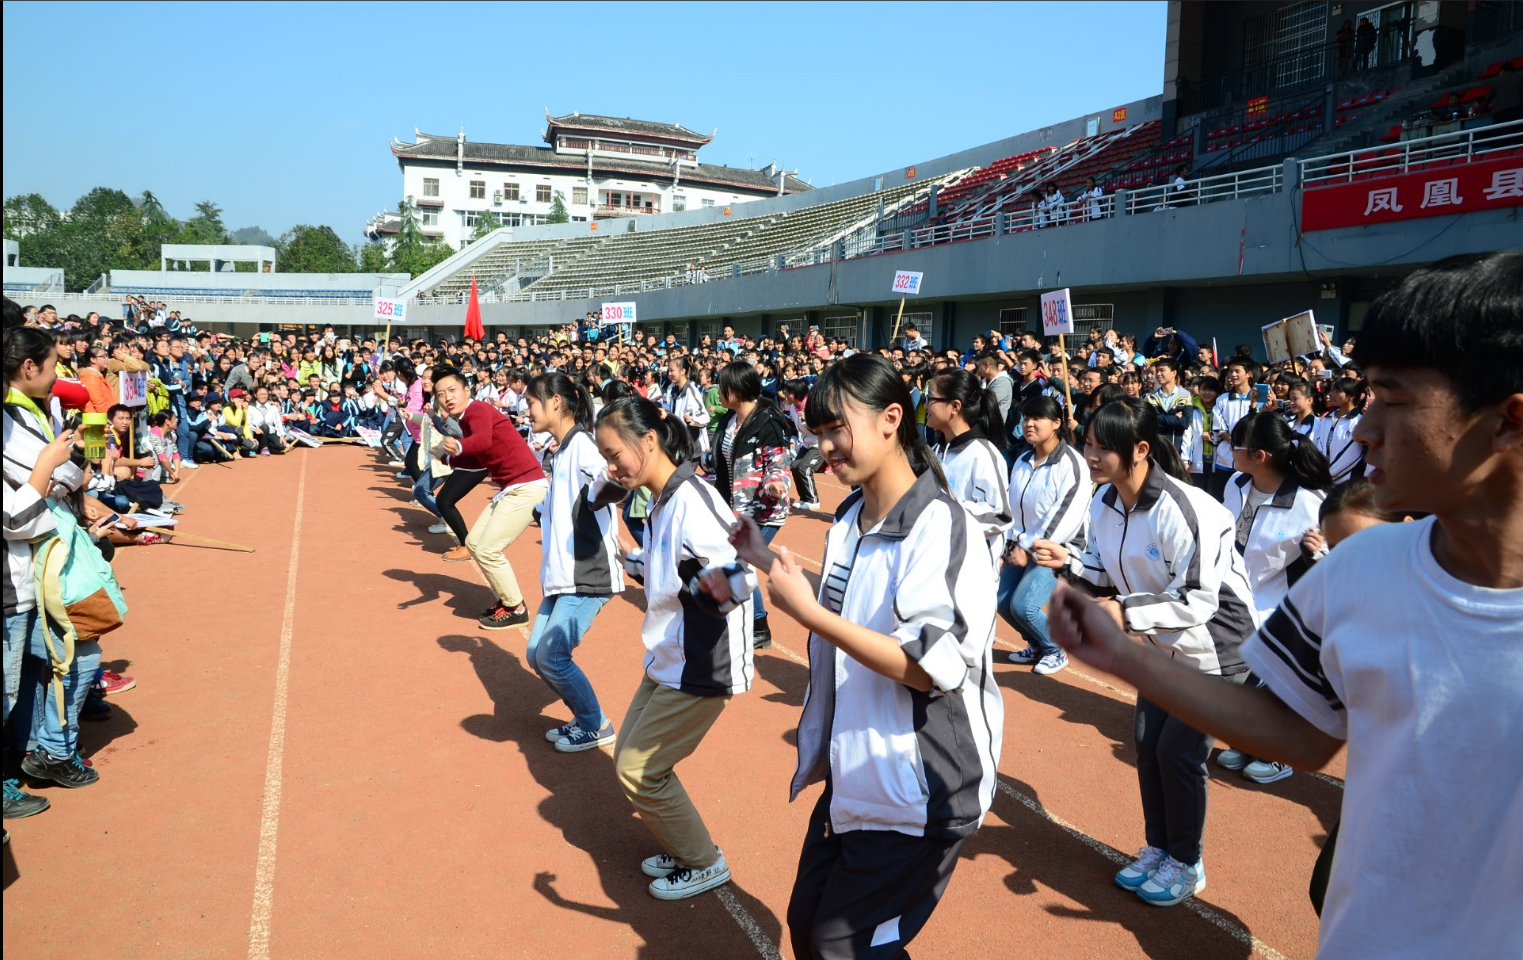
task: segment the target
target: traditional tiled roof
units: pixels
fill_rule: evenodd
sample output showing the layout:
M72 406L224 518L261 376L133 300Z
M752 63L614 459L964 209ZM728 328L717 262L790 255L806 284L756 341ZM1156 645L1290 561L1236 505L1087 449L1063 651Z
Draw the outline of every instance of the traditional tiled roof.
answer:
M487 143L466 140L464 147L464 162L474 165L486 164L566 171L585 171L587 167L586 155L559 154L550 147ZM756 194L777 192L777 181L764 171L701 163L680 167L680 181L730 188ZM458 143L455 136L419 134L416 143L391 142L391 151L400 160L414 159L455 163ZM674 176L670 163L594 155L591 168L597 174L647 177L664 180ZM795 193L813 189L811 185L790 173L786 175L785 193Z
M583 115L576 112L560 117L552 117L546 110L546 119L550 128L546 133L546 141L553 143L553 129L558 128L595 133L621 134L633 137L650 136L681 141L698 145L707 144L712 140L713 134L706 136L686 129L679 124L670 124L626 118L619 118L596 115Z

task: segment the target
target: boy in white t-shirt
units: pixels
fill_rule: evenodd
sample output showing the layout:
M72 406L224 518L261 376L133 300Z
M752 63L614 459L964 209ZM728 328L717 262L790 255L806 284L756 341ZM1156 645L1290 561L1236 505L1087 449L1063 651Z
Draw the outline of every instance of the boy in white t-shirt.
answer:
M1517 762L1523 735L1523 261L1523 252L1457 256L1413 273L1373 303L1356 349L1375 395L1354 436L1366 449L1378 509L1433 514L1429 519L1362 530L1301 578L1241 654L1267 687L1228 686L1130 643L1102 609L1070 590L1054 594L1050 621L1053 637L1080 660L1135 684L1141 694L1192 726L1261 756L1307 769L1322 767L1347 743L1347 775L1340 834L1321 919L1319 959L1523 956L1523 765ZM1283 881L1300 885L1300 871L1288 871Z

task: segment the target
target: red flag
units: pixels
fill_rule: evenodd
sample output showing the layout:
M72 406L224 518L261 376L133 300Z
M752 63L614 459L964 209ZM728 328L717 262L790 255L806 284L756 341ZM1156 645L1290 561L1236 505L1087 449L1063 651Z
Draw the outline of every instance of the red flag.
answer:
M483 326L475 276L473 274L471 284L470 294L465 318L464 337L479 341L485 339L485 331Z

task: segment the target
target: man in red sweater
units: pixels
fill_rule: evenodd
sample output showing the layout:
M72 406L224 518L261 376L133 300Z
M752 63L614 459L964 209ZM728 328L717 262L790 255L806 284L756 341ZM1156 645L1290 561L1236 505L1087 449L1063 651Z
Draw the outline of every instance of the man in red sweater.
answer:
M453 467L483 469L500 489L472 526L465 542L445 554L445 560L473 558L496 596L496 604L480 618L482 629L497 630L528 623L530 617L513 570L503 553L532 522L534 509L544 501L549 485L540 463L509 419L490 404L473 400L465 377L452 367L446 373L435 368L434 394L445 410L460 423L462 438L444 437L442 443Z

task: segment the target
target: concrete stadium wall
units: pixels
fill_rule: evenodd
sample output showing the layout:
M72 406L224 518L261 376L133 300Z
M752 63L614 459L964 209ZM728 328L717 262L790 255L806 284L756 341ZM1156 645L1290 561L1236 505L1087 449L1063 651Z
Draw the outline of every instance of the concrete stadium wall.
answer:
M160 271L112 270L109 283L113 287L130 287L184 289L203 289L213 294L224 290L232 294L245 290L311 290L334 291L363 290L372 291L382 284L398 285L407 281L408 275L404 273L371 274L267 273L215 273L207 271Z

